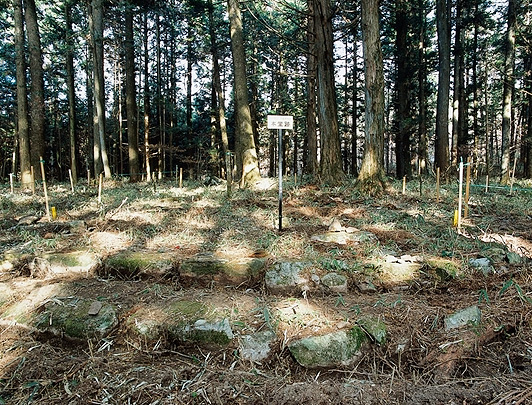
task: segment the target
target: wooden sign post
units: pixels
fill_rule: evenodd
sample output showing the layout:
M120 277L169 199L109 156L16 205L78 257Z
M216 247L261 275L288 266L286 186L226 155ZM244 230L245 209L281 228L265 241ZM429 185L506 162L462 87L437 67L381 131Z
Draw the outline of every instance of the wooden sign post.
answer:
M293 116L283 115L267 115L267 125L268 129L278 129L278 157L279 197L279 222L278 227L279 231L282 231L282 215L283 183L283 163L282 142L283 130L287 129L292 131L293 127Z

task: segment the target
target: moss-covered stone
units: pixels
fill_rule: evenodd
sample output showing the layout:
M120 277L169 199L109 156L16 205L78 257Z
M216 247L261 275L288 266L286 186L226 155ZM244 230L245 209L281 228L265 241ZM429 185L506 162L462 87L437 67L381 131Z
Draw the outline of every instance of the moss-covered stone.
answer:
M443 281L448 281L456 278L460 273L460 266L453 261L445 259L439 258L431 258L425 260L425 264L428 268L433 270L438 277Z
M361 326L366 333L369 334L374 341L379 344L385 344L387 337L387 329L385 323L377 318L368 317L357 320L357 324Z
M277 263L272 269L267 271L265 275L265 282L266 286L271 293L278 294L287 294L300 292L308 288L310 281L307 269L310 267L310 263L300 262L283 262L281 263Z
M360 349L367 337L360 327L356 326L348 331L344 330L319 336L313 336L291 342L288 347L291 353L299 364L308 368L315 368L324 367L326 368L352 364L360 354Z
M103 276L115 276L122 279L133 279L142 276L170 276L177 273L177 269L178 265L170 255L158 252L140 251L124 251L105 259L102 270Z
M181 344L192 344L209 347L225 346L234 338L228 319L217 309L202 302L191 300L177 300L157 305L152 308L142 308L129 316L125 323L128 329L143 338L145 342L156 341L164 335L170 342Z
M100 263L99 257L95 254L84 251L73 251L75 252L58 253L46 254L41 257L46 261L50 272L54 274L69 272L84 272L88 273L98 267Z
M89 315L89 309L93 301L88 299L74 298L62 299L64 298L54 298L45 304L43 312L36 316L34 326L39 330L45 332L51 332L55 334L64 334L72 338L86 339L87 338L100 338L106 336L118 322L117 314L113 306L107 303L103 303L102 307L97 315Z
M202 283L208 283L215 281L236 285L250 281L256 280L266 266L266 259L262 258L243 258L229 259L218 257L211 253L202 253L182 262L180 266L180 275L183 279L187 279Z
M338 293L347 292L348 287L347 280L345 276L339 274L332 272L334 273L329 273L323 276L321 279L322 284L326 286L330 290L334 292L340 292Z

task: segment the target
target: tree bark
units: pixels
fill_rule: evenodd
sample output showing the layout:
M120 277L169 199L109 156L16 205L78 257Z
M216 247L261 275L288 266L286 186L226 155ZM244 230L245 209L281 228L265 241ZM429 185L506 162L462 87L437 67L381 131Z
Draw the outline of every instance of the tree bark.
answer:
M532 178L532 46L529 45L528 50L527 49L528 54L526 58L525 67L527 72L525 78L526 87L527 95L527 126L524 149L524 154L525 160L524 164L525 168L525 174L526 178Z
M309 49L307 55L307 99L306 122L307 132L305 154L305 173L315 176L318 172L318 160L317 155L318 151L317 144L317 123L316 102L317 98L316 91L316 31L314 17L314 0L308 0L309 15L307 23L307 40Z
M418 146L419 172L420 175L425 173L428 167L427 164L429 159L428 154L427 123L427 102L425 93L427 78L427 73L425 57L425 51L426 13L424 4L424 0L419 0L418 4L419 32L418 67L418 97L419 109Z
M507 19L508 25L505 41L505 51L504 70L503 75L504 79L502 115L502 150L501 173L501 184L508 184L510 180L510 159L511 151L510 145L512 121L512 98L514 87L515 44L516 24L515 0L509 0L508 5Z
M409 74L407 57L409 53L407 41L407 34L410 27L408 23L407 12L408 3L404 0L396 1L396 14L395 18L396 38L395 44L397 69L396 86L396 146L395 150L396 156L396 177L401 180L404 176L411 177L410 135L411 129L409 128L411 119L409 114L410 108Z
M27 31L29 58L29 66L31 80L30 91L30 106L29 110L30 124L30 128L31 160L34 167L39 167L39 162L40 158L45 156L45 139L44 135L45 129L44 81L43 74L43 65L41 45L35 2L34 0L24 0L24 14Z
M386 182L383 162L384 158L384 81L382 51L380 41L378 0L362 0L361 7L364 64L365 80L365 144L364 157L358 179L358 186L364 192L371 194L377 194L383 191L386 186Z
M72 26L72 4L70 0L66 0L64 5L66 28L66 44L67 48L66 53L66 66L67 78L66 76L69 111L68 115L69 121L70 160L70 166L73 182L75 184L77 184L78 174L77 143L76 122L77 124L76 109L75 78L74 59L74 44L72 40L73 31Z
M353 67L352 78L353 82L352 95L352 106L351 139L351 173L353 177L357 177L359 173L358 170L358 67L357 69L358 61L357 27L352 28L353 44Z
M208 7L209 27L211 46L211 50L213 61L213 79L214 87L217 99L217 106L216 104L217 116L221 135L223 158L225 165L226 179L229 184L232 183L230 161L230 153L229 146L225 113L225 101L220 78L219 55L214 20L214 8L212 0L208 0Z
M314 0L314 21L316 33L317 79L318 103L318 118L320 134L320 175L321 181L332 185L337 184L343 180L344 176L342 165L341 145L338 120L333 53L332 13L330 7L330 0Z
M450 0L436 0L436 13L438 40L438 52L439 58L437 103L436 118L435 157L435 166L440 168L442 175L446 178L449 165L449 134L448 130L449 112L450 70Z
M147 11L145 12L143 23L143 31L144 53L144 89L143 100L144 104L143 108L144 118L144 136L145 158L146 181L151 181L152 177L150 161L150 100L149 77L149 61L148 38L148 26L147 22L148 20Z
M26 80L26 68L24 48L24 21L22 4L22 0L13 0L12 3L14 11L15 35L14 37L16 68L17 102L17 133L18 137L21 180L22 188L30 188L32 183L30 147L28 107Z
M125 38L124 42L125 54L126 97L127 134L128 136L128 152L130 179L133 182L137 182L140 178L140 170L138 144L137 110L135 66L134 38L133 23L133 10L131 5L125 4Z
M234 71L235 114L236 124L235 132L237 175L241 180L241 186L250 185L256 182L260 177L258 166L258 162L253 135L247 88L246 61L242 28L242 19L238 0L228 0L228 11L230 22L231 47L233 59Z
M93 52L94 76L94 92L96 112L95 115L95 124L98 135L99 147L104 174L106 178L111 178L111 173L107 153L105 138L105 91L104 68L103 30L103 0L91 0L91 7L89 15L89 23L91 35L91 41Z

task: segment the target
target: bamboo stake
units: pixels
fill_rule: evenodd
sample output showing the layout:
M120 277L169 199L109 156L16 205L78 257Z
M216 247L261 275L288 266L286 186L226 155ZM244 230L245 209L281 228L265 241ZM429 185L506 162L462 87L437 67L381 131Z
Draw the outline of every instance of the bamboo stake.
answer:
M457 227L459 231L461 227L462 209L462 200L463 180L463 163L461 160L459 167L459 188L458 205L457 226Z
M510 195L512 195L513 191L513 186L515 179L516 164L517 158L517 152L514 156L514 161L510 185Z
M179 171L179 188L182 188L183 180L183 168L180 168Z
M403 178L402 191L403 196L406 192L406 176L404 176Z
M69 171L69 175L71 186L72 193L74 193L74 185L72 173L71 169L67 170Z
M32 166L30 167L31 173L31 180L32 194L35 195L35 178L34 167Z
M48 220L51 221L51 218L49 206L49 201L48 197L46 180L45 173L44 165L44 161L42 157L40 157L40 164L42 176L44 194L45 196L45 200L46 212Z
M471 170L471 157L468 157L466 173L466 183L465 198L464 203L465 201L464 210L464 219L468 217L468 213L469 209L468 205L469 201L470 190Z
M436 201L439 202L440 198L440 169L441 168L437 167L436 172Z
M11 194L14 194L14 182L13 177L14 177L13 173L11 173L9 174L10 180L10 186Z
M489 176L490 175L486 174L486 180L485 189L485 193L488 193L489 185Z
M98 199L98 203L101 204L102 202L102 197L103 179L103 173L100 173L99 180L99 184Z
M226 152L226 157L225 161L226 165L225 171L226 169L226 186L227 200L231 199L232 189L232 183L231 162L231 152L227 151L229 152Z

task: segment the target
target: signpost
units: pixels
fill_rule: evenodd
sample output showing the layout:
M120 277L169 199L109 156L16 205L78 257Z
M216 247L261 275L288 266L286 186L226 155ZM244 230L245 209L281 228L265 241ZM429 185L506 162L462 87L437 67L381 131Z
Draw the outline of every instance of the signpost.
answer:
M278 129L278 162L279 192L279 223L278 227L279 231L282 231L282 195L283 187L282 183L283 177L282 162L283 164L282 144L282 140L283 130L293 130L293 116L285 115L267 115L267 129Z

